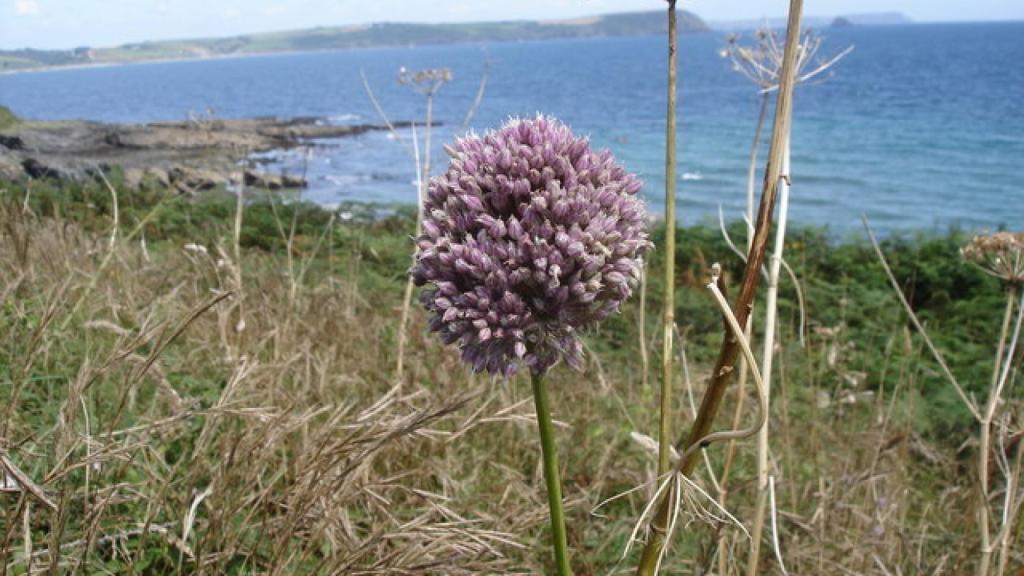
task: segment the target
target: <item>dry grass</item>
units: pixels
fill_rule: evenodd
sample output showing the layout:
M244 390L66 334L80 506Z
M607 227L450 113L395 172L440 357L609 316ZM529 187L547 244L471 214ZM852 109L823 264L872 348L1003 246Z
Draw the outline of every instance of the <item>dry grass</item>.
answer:
M184 249L185 241L151 242L147 248L125 227L111 246L109 229L95 234L66 219L36 217L18 201L0 201L0 447L12 464L54 505L54 510L6 471L0 476L0 564L4 573L543 574L547 523L528 382L471 378L453 353L429 339L421 313L412 314L406 377L400 393L392 374L403 283L400 268L385 289L365 287L357 257L316 250L318 237L293 245L300 266L288 267L285 254L242 248L237 263L228 223L223 246ZM819 327L800 350L793 332L784 332L772 418L779 544L790 574L959 574L974 564L978 551L971 459L956 452L968 435L934 443L916 432L915 419L929 408L921 382L935 370L905 327L895 325L883 377L873 396L845 355L853 344L843 326ZM615 346L635 346L635 334L602 333L591 339L590 363L582 374L558 367L550 377L563 468L570 539L577 574L627 573L636 559L619 560L651 493L656 458L630 436L656 430L655 402L640 384L637 354L601 352ZM731 548L729 573L738 574L749 544L741 530L708 514L686 516L701 506L694 496L661 573L710 573L719 541ZM739 443L730 486L728 511L743 522L752 517L756 481L752 446ZM1005 411L1021 422L1019 383L1012 383ZM709 358L698 358L690 379L699 398ZM677 394L681 428L692 422L682 394ZM704 468L694 481L709 494L717 494ZM1024 566L1021 547L1014 547L1008 575ZM752 396L745 401L743 421L753 421L758 404ZM595 510L598 503L642 484L646 487ZM708 450L711 469L721 471L722 449ZM621 326L636 326L636 307L630 307ZM992 486L993 501L1005 497L1004 485ZM764 571L779 570L769 555Z
M305 285L296 299L276 257L247 253L242 286L234 285L233 263L223 250L169 249L146 255L137 243L108 244L64 221L35 219L9 203L1 216L6 224L0 259L4 313L5 409L1 443L13 462L57 503L53 512L16 485L2 499L3 564L8 572L184 571L199 573L476 573L514 570L512 556L525 545L519 539L544 518L523 478L509 477L509 499L518 501L515 514L499 506L477 511L463 499L479 472L458 464L458 445L502 426L516 434L518 423L487 423L504 406L491 387L469 381L447 356L418 365L419 377L432 381L398 394L388 379L390 315L361 300L349 315L342 288L330 277ZM242 331L236 318L238 297L244 293L247 303Z

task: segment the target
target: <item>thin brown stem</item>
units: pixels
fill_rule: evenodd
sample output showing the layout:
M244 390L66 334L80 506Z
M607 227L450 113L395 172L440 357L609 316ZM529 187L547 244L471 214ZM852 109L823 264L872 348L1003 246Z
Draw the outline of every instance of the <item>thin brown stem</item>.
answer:
M639 304L638 331L638 340L641 365L641 384L645 394L649 393L649 352L647 347L646 334L646 311L647 289L647 276L648 272L646 262L641 270Z
M747 247L749 251L753 236L752 224L754 216L754 210L756 179L756 169L759 144L763 127L767 112L769 101L769 95L762 92L758 117L753 141L751 147L748 168L747 191L748 244Z
M935 346L917 317L902 291L868 223L865 216L863 222L869 238L888 278L909 318L921 336L932 355L942 369L944 374L950 382L960 398L976 420L981 421L982 416L973 400L970 399L949 368L942 355Z
M791 0L786 42L783 59L781 88L778 94L771 142L754 236L736 303L733 309L739 325L745 327L750 314L768 241L781 169L782 155L789 124L795 72L795 61L803 0ZM689 433L680 443L689 453L677 463L676 471L684 475L691 475L697 462L696 451L687 449L708 435L719 409L733 372L739 351L739 339L727 332L696 420ZM653 576L665 543L665 533L657 528L665 526L670 512L668 500L662 498L652 523L652 528L636 573L641 576Z
M751 146L748 167L747 192L747 250L749 254L753 240L754 232L752 228L755 197L757 159L760 140L769 102L769 94L761 93L759 111L753 140ZM741 358L735 404L731 427L738 428L745 402L748 367L746 361ZM719 503L724 508L728 494L728 482L737 443L733 440L727 444L720 486ZM719 537L719 574L725 574L727 570L728 551L725 545L726 537L724 533ZM745 330L745 335L748 340L752 340L753 321L748 321ZM719 216L723 232L725 231L724 220Z
M662 476L670 469L671 447L672 385L674 377L672 366L675 289L675 238L676 234L675 213L676 173L676 116L677 96L676 92L677 72L677 27L676 0L668 0L668 84L666 122L665 191L665 267L664 274L665 288L662 319L663 338L662 357L662 378L660 400L658 477ZM664 530L668 517L659 526Z
M428 92L426 97L427 101L426 123L424 138L424 160L421 168L419 162L419 154L414 127L414 160L417 166L418 185L417 212L415 227L415 237L419 237L422 229L423 209L430 172L430 152L433 92ZM396 374L396 379L400 384L404 376L404 358L408 339L407 330L408 321L411 311L411 303L414 286L411 275L407 280L403 296L403 303L399 326Z

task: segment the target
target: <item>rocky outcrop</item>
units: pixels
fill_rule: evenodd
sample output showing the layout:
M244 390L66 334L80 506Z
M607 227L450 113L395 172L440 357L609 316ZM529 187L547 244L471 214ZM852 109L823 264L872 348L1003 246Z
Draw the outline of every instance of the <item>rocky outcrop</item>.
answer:
M0 177L13 180L17 177L75 179L92 177L97 169L106 171L115 166L123 169L126 186L138 185L150 179L175 187L183 192L194 193L228 184L244 182L250 186L272 189L305 187L305 180L300 177L247 170L240 168L248 156L254 153L311 144L320 139L347 137L387 127L371 124L349 125L332 125L320 118L301 117L288 119L266 118L164 122L145 124L109 124L80 121L23 121L0 131ZM409 122L397 123L396 127L409 127Z
M0 180L15 180L24 173L23 166L14 158L0 154Z
M0 147L10 150L24 150L24 143L20 137L16 136L8 136L0 134Z
M69 175L59 167L55 167L37 159L32 157L26 157L21 163L23 170L29 177L37 179L44 178L50 178L63 179L68 177Z
M246 170L244 174L243 180L246 186L260 188L264 188L272 190L294 188L306 188L307 182L303 177L286 174L272 174L261 172Z
M230 176L211 170L181 166L176 166L167 172L168 182L180 191L193 194L203 191L212 189L220 185L227 185L231 180Z

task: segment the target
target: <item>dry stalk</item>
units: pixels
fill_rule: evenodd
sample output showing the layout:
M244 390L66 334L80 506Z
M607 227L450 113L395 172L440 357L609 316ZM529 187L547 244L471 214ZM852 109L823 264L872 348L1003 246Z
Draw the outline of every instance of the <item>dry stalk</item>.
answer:
M758 118L752 143L750 149L747 176L746 214L747 234L746 253L738 251L727 233L721 206L719 206L719 216L720 228L728 244L744 261L752 246L754 233L753 226L755 197L757 157L763 127L768 108L769 98L768 93L762 93L760 100ZM736 389L736 398L731 428L738 428L746 397L746 383L748 375L748 366L745 359L741 358ZM728 484L736 448L736 440L730 440L727 445L722 472L718 503L724 507L728 494ZM719 555L719 573L723 576L728 573L728 559L729 551L726 545L726 536L723 532L718 539ZM752 340L753 330L753 319L749 318L744 333L748 341Z
M57 511L57 505L45 492L42 488L32 481L30 477L14 464L3 449L0 449L0 481L0 492L23 492L30 495L53 511Z
M649 354L647 346L646 318L647 284L647 279L648 269L646 262L641 270L639 293L638 312L638 348L640 356L641 366L641 383L643 390L650 391L649 374Z
M245 200L245 183L243 177L240 182L237 194L232 239L233 257L234 261L231 268L233 273L236 296L235 305L237 309L237 319L234 326L236 332L241 333L245 327L245 293L244 289L241 247L241 232L244 218Z
M434 96L443 85L452 80L452 72L447 68L442 68L411 71L403 67L399 72L399 83L410 86L417 92L424 96L426 104L422 161L420 157L419 144L413 123L413 142L411 147L402 140L374 94L364 73L360 71L365 90L375 109L397 141L401 143L412 156L416 173L417 193L417 214L415 226L415 236L419 236L421 230L423 215L423 205L430 179L432 158L431 153ZM414 286L411 277L407 280L403 295L400 318L397 330L397 343L395 375L398 382L404 381L406 350L408 342L407 326L411 310L411 303ZM463 129L467 128L480 104L486 89L489 67L489 62L485 67L477 93L467 112L463 122Z
M1016 453L1012 470L1008 476L1002 520L1003 528L1001 532L1001 538L997 538L1000 544L999 560L996 572L997 576L1003 576L1009 563L1012 550L1011 543L1014 538L1014 528L1024 500L1024 493L1020 493L1024 485L1022 481L1022 470L1024 470L1024 439L1018 438ZM1016 540L1019 544L1019 534Z
M780 47L774 31L766 28L756 31L756 45L749 47L740 45L736 36L731 37L721 56L731 58L734 69L752 81L760 90L761 104L748 170L748 241L752 234L750 221L753 201L752 181L755 167L757 145L766 109L769 94L777 89L784 60L784 52ZM799 282L788 265L782 260L788 210L789 171L789 135L787 130L782 172L786 181L781 186L779 219L774 250L767 275L768 291L766 313L765 350L762 370L770 393L772 374L772 361L775 349L778 283L780 267L784 267L792 279L801 305L800 339L803 344L804 311L802 292ZM768 476L767 463L768 433L767 426L759 433L757 463L758 471L757 506L755 511L751 557L747 567L747 574L757 574L760 539L763 526ZM810 71L804 71L814 61L822 42L822 37L811 32L801 34L796 50L795 65L795 84L809 81L825 72L853 49L848 48L827 61L820 62ZM731 460L732 447L726 461Z
M1024 290L1022 290L1015 322L1006 351L1001 373L990 390L988 400L980 422L979 460L978 465L980 497L978 507L981 542L981 555L977 573L981 576L987 576L991 568L992 556L1003 539L1002 532L1008 532L1009 527L1007 523L1009 515L1004 513L999 535L993 536L991 527L990 494L990 459L993 448L992 443L992 429L997 410L1002 403L1003 391L1006 385L1016 351L1024 318ZM1007 493L1016 491L1016 484L1010 482L1011 476L1004 465L1007 484ZM1018 290L1012 285L1007 291L1008 302L1012 302ZM1008 332L1003 329L997 351L997 355L1002 349ZM1012 312L1012 303L1007 308L1007 313Z
M98 175L110 193L112 204L112 222L109 243L110 249L113 249L117 239L119 231L120 220L119 211L118 196L117 191L108 180L103 170L98 165L94 169L94 173Z
M1007 287L1007 302L997 346L993 373L984 410L979 410L977 405L966 393L947 365L943 356L934 345L907 301L865 217L863 222L869 238L884 270L904 309L934 358L966 407L974 417L980 428L977 462L977 509L980 549L976 572L980 576L986 576L990 573L993 555L1003 538L1003 534L1011 529L1007 523L1010 515L1004 514L1001 528L994 536L992 532L990 502L990 461L992 450L992 430L998 409L1003 403L1003 392L1008 381L1013 358L1016 350L1024 317L1024 290L1019 289L1019 270L1023 269L1021 255L1024 251L1018 239L1010 233L976 238L964 253L988 264L1004 267L989 272L1003 280ZM1008 331L1013 310L1013 303L1019 290L1021 295L1012 332ZM1007 482L1007 492L1015 489L1008 466L1002 466ZM991 261L984 260L996 255Z
M659 446L657 476L665 476L671 465L671 444L672 394L674 374L672 367L675 294L675 245L676 235L675 212L676 188L677 84L678 43L676 0L668 0L668 58L667 87L665 179L665 247L664 294L662 306L662 372L658 435ZM657 525L658 530L665 530L668 517L663 517Z
M791 0L788 28L792 33L787 34L782 70L781 86L776 104L776 111L771 143L754 237L737 300L733 311L739 325L745 330L765 253L780 176L782 154L788 131L792 95L795 78L795 61L802 0ZM691 448L709 433L735 366L740 344L736 335L727 333L702 402L698 417L683 443L684 450L689 452L689 456L681 458L676 469L685 476L691 474L697 461ZM640 576L652 576L664 546L666 533L655 528L666 525L670 508L663 498L655 517L637 572Z
M417 178L417 213L415 229L415 237L419 237L422 227L424 201L427 193L431 171L431 131L433 120L433 106L434 96L441 87L452 78L450 70L446 68L434 69L411 72L402 67L399 74L400 83L413 86L415 90L424 96L426 101L426 111L423 146L422 167L420 164L418 148L416 144L415 127L413 136ZM411 310L411 303L414 286L411 275L407 280L403 297L401 315L398 330L398 341L396 367L396 382L403 382L405 353L408 337L406 328ZM472 105L466 119L471 118Z
M753 377L759 398L759 413L757 421L748 428L713 433L709 434L690 446L687 450L677 457L677 462L688 457L697 450L714 442L747 438L752 436L764 426L766 415L766 396L763 381L757 369L757 363L752 351L750 345L719 287L720 281L718 264L715 264L712 279L707 286L712 293L725 319L727 327L738 341L746 360L752 368ZM659 501L666 502L671 510L669 522L666 526L666 540L670 539L676 528L681 508L680 502L686 499L687 487L700 493L704 498L746 532L745 528L737 521L716 501L684 475L674 470L669 475L659 478L661 485L637 521L624 554L628 554L629 549L648 514ZM654 564L654 571L657 572L664 558L667 549L663 547ZM722 492L714 478L709 461L704 458L717 491ZM671 485L665 500L660 500L668 485ZM698 504L687 508L701 508Z
M788 181L789 161L789 140L787 135L782 159L783 181L780 185L779 215L777 224L774 250L771 259L767 289L764 346L761 371L765 380L766 404L770 405L773 362L775 351L777 332L776 322L777 314L778 283L784 246L788 211L789 185ZM757 500L752 531L751 547L747 567L747 576L755 576L758 572L760 546L770 477L768 471L768 420L758 433L757 454Z

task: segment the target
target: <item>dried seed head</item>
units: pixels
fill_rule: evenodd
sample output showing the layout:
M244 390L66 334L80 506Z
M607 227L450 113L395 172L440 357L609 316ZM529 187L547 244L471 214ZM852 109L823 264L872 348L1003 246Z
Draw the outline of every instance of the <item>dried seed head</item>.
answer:
M647 235L645 206L637 195L642 183L616 163L609 151L591 151L588 139L575 137L569 128L553 118L540 116L527 120L511 120L496 131L463 137L447 148L452 160L445 174L431 180L424 208L423 232L417 239L417 258L411 273L417 285L432 285L421 293L421 301L432 314L431 327L446 344L458 343L464 360L476 371L511 375L521 361L539 374L561 359L578 368L583 355L579 335L619 308L639 279L643 255L652 245Z
M961 255L967 260L976 264L988 273L1010 284L1024 285L1024 232L1015 233L1003 231L992 234L975 236L967 245L961 248Z
M447 68L426 69L418 70L410 70L402 66L399 70L398 80L400 84L411 86L418 92L425 95L431 95L437 91L444 83L449 82L453 79L452 71Z
M756 84L763 91L776 89L779 83L784 53L784 38L780 37L780 33L763 26L755 32L753 42L748 46L743 44L739 35L733 34L726 38L726 46L719 51L720 56L731 60L733 70L740 73ZM852 50L852 46L826 60L820 60L816 57L825 38L810 30L802 32L797 48L796 57L796 83L805 83L825 73L841 59Z

